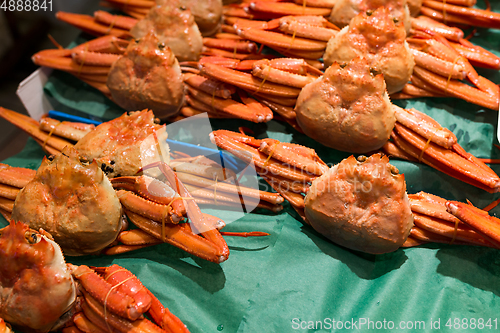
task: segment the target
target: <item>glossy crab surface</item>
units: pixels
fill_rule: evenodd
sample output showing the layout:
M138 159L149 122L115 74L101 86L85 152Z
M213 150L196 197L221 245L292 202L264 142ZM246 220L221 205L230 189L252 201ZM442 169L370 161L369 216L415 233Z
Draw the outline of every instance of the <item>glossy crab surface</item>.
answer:
M51 234L63 250L66 255L78 255L94 253L100 251L115 240L122 226L121 209L120 202L110 182L96 161L91 162L80 158L78 151L68 145L60 154L48 158L44 158L35 176L17 195L12 213L12 219L26 223L32 228L37 229L42 228Z
M382 75L374 75L371 71L368 62L362 58L356 58L345 66L335 63L327 69L324 75L303 88L298 98L295 109L298 123L306 135L329 147L349 152L364 153L378 149L384 145L389 138L396 120L395 114L385 88L386 86Z
M167 134L165 125L160 125L156 123L155 116L152 111L146 110L128 113L130 114L125 113L121 116L98 126L92 131L77 142L75 147L82 156L89 160L96 160L98 164L103 167L109 177L126 176L134 176L144 166L154 161L153 159L158 156L158 146L167 162L169 156L168 147L166 143Z
M305 199L305 213L307 219L314 229L335 243L354 250L376 254L391 252L399 248L405 241L408 236L413 225L413 217L411 212L409 200L406 193L406 186L403 175L399 174L397 169L389 164L389 158L380 154L375 154L367 158L361 157L357 159L352 156L342 161L320 177L314 180Z
M189 7L177 0L169 0L160 5L152 7L144 19L140 20L130 31L134 38L140 39L151 33L157 36L160 42L168 46L173 52L179 61L196 61L199 59L203 45L202 37L191 11Z
M63 314L71 307L76 297L75 285L71 274L64 260L60 247L47 235L41 234L31 229L25 224L18 222L11 222L10 225L0 230L0 317L20 329L41 332L46 332L53 328Z
M365 57L369 62L371 67L378 72L383 73L387 86L387 90L389 94L400 91L410 79L415 63L412 53L406 41L406 33L403 24L395 24L389 11L386 7L382 7L370 13L360 13L352 19L349 25L345 27L333 38L329 40L324 56L324 62L327 67L336 62L343 64L357 57Z
M115 102L124 109L130 111L140 110L146 108L152 109L158 118L167 118L176 114L179 110L184 100L184 89L181 70L174 53L164 42L160 42L157 36L151 32L141 38L131 42L127 48L125 54L113 63L107 79L107 85Z

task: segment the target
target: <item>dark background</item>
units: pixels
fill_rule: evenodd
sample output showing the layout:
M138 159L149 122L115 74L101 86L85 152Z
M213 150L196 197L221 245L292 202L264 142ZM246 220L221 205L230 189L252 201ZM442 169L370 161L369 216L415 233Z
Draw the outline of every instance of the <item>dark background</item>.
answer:
M48 38L49 33L61 46L67 46L81 31L57 20L54 15L59 10L79 13L92 14L98 7L99 0L52 0L52 11L14 11L10 12L0 8L0 106L19 112L26 113L26 110L16 94L18 84L39 67L32 63L31 56L36 52L43 49L55 48ZM28 136L6 121L0 118L0 161L15 154L23 148Z

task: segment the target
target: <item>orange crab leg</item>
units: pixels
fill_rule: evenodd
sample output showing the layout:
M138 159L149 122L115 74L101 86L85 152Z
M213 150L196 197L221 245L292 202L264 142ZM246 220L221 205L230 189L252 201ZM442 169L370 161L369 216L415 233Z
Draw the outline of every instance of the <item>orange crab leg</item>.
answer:
M463 241L472 244L481 246L496 247L487 241L479 234L463 223L456 225L453 223L447 222L431 217L423 215L413 212L415 225L425 230L450 238L452 243L455 240Z
M133 298L114 288L94 271L85 265L75 267L77 266L72 267L74 277L79 280L85 290L102 304L106 304L106 308L110 311L123 317L132 320L137 320L143 313L147 311L143 304L138 304Z
M34 177L36 173L36 170L25 168L17 167L13 167L6 164L0 163L0 183L12 186L16 188L20 189L27 185Z
M184 82L195 88L204 92L210 95L226 99L229 99L236 91L235 86L225 84L219 81L209 78L203 76L190 73L184 73Z
M162 329L147 319L140 319L130 320L123 318L108 311L110 307L109 300L104 306L102 302L94 298L87 290L83 291L85 302L82 304L82 308L86 317L92 322L107 332L112 328L114 332L127 333L138 333L142 332L155 333L165 333Z
M256 190L242 186L238 187L234 185L223 182L216 182L210 179L200 177L193 175L187 175L182 173L178 173L177 175L181 181L191 185L201 187L205 189L209 189L214 190L232 195L241 195L245 197L261 200L277 205L283 203L283 199L278 194L262 191Z
M186 212L182 200L176 200L174 196L175 191L163 183L145 176L125 176L123 177L117 177L110 180L114 188L118 188L137 193L142 197L157 204L170 206L173 213L179 218L185 215ZM139 209L138 207L142 207L141 209L146 210L153 209L149 205L138 199L133 196L129 196L123 192L124 200L131 203L129 204ZM161 206L157 206L158 210ZM164 208L162 213L165 213Z
M406 240L404 244L400 247L403 248L407 248L419 246L429 243L426 241L420 240L412 237L409 235Z
M389 156L390 157L394 157L414 162L418 162L418 159L405 152L405 151L396 145L391 141L387 141L385 145L382 148L385 154Z
M243 38L274 48L295 51L307 51L312 52L316 51L320 52L324 52L326 48L326 42L291 36L269 31L250 28L243 30L238 30L237 34Z
M83 73L92 74L109 74L110 66L95 66L81 65L74 61L70 58L62 57L56 57L49 55L44 51L40 51L32 56L32 60L35 64L40 66L44 66L56 69L66 71L77 74Z
M396 120L401 124L422 136L443 147L448 149L457 143L457 138L452 132L447 129L442 127L439 123L430 117L423 113L414 109L403 109L393 104L393 108L395 112Z
M419 51L415 49L410 49L413 55L416 65L426 69L442 76L454 79L462 80L466 78L467 74L465 68L459 64L456 64L436 57L427 53Z
M39 128L43 131L48 132L52 132L53 135L57 135L74 141L78 141L95 128L95 125L82 123L64 121L62 122L52 118L46 117L42 117L39 122Z
M176 225L167 223L163 226L159 223L135 213L126 210L126 214L135 225L144 231L163 241L179 248L191 254L206 260L217 263L220 263L228 259L229 250L219 248L216 244L212 243L209 239L199 236L186 229L185 223Z
M252 12L256 12L259 14L265 14L271 17L292 16L329 16L331 12L331 8L322 8L308 7L300 5L293 3L281 3L261 1L251 2L250 7Z
M456 223L460 221L456 217L451 214L447 212L445 204L447 200L437 196L424 192L420 192L416 194L409 194L410 203L412 212L418 213L439 219L445 221L452 223Z
M309 76L291 73L272 67L271 63L267 60L262 60L254 63L252 73L253 75L262 79L277 83L294 87L298 88L302 88L306 85L314 81L316 77Z
M79 312L73 316L72 320L75 325L77 329L77 332L83 332L102 333L106 333L106 331L102 329L97 325L92 322L81 312Z
M210 219L205 219L199 208L193 200L186 200L185 205L187 206L186 211L191 222L190 226L194 227L199 233L214 245L217 249L221 251L221 257L219 258L220 262L226 260L229 254L229 250L225 241L220 234L218 230L214 228L214 226L209 223ZM189 192L184 185L179 179L176 173L166 164L162 162L155 162L143 168L144 169L158 167L169 183L170 183L171 187L175 189L182 198L192 198Z
M241 119L237 115L233 115L219 110L215 110L211 107L193 98L189 95L185 95L185 99L189 107L183 107L181 110L181 114L186 117L189 117L197 115L206 113L209 118L222 119Z
M80 50L72 53L72 59L76 61L78 64L92 66L108 66L108 67L112 66L114 62L120 58L120 55L109 53L92 52L92 51Z
M218 131L211 132L211 140L218 146L226 150L228 150L234 155L246 162L253 162L258 168L267 170L271 173L296 181L307 182L311 181L314 177L294 169L295 168L288 168L281 163L279 163L272 159L268 159L268 156L258 150L247 145L234 140L229 136L225 135L224 132Z
M468 8L460 6L453 5L441 2L428 0L424 0L422 5L426 7L434 9L446 13L445 20L449 14L461 16L465 16L468 20L470 17L473 21L478 20L488 23L488 27L496 28L500 28L500 14L492 11L489 11L472 8Z
M321 41L328 42L332 37L337 36L338 30L331 29L326 27L319 26L315 26L307 23L303 23L298 21L293 18L281 18L279 26L279 30L286 33L291 35L308 39Z
M107 35L111 35L123 38L130 38L131 36L129 31L127 30L116 28L96 22L92 16L65 12L60 11L56 13L56 18L60 20L76 27L84 31L97 36Z
M457 217L462 221L467 224L473 229L492 240L497 248L500 248L500 219L491 216L486 212L469 204L455 201L450 201L445 204L449 212Z
M492 171L488 172L455 153L451 150L443 148L431 142L430 143L424 138L396 122L395 129L391 135L397 145L409 154L434 168L460 180L490 192L496 192L500 190L500 178Z
M138 214L144 215L146 217L152 219L156 221L164 221L168 223L178 224L184 217L181 215L174 214L171 206L167 205L159 204L143 198L140 196L132 192L124 190L117 190L116 193L123 207Z
M149 310L152 300L148 291L135 275L128 270L118 265L115 264L111 266L103 268L98 267L94 268L95 271L102 275L105 280L113 286L117 286L116 289L133 298L138 306L141 310L146 309L143 313Z
M1 117L13 124L19 128L44 144L42 146L46 145L45 144L54 148L58 151L62 151L63 148L67 146L73 146L73 144L68 141L58 137L50 136L44 132L39 129L39 123L30 117L21 114L11 110L0 107L0 117Z
M137 246L147 246L160 244L163 242L154 236L146 232L141 229L134 229L132 230L127 230L120 233L117 239L120 242L124 244L123 248L126 249L127 247L134 248ZM111 248L112 250L118 246L115 246ZM123 252L128 252L127 250ZM117 245L120 246L122 245Z
M456 43L451 43L454 49L461 55L467 58L472 65L480 67L498 70L500 69L500 58L494 54L486 50L471 43L464 39L460 39L460 44Z
M204 37L203 40L203 45L210 48L215 48L234 52L245 53L256 53L259 47L253 42L241 40L229 39L224 39L212 38Z
M115 36L108 36L102 36L81 44L69 50L70 52L74 52L82 50L105 53L123 54L126 48L130 42L124 39L119 38Z
M413 73L418 77L436 89L454 97L460 98L472 103L494 110L499 110L499 99L497 95L493 96L478 89L467 85L458 81L454 80L449 81L445 78L428 71L418 66L415 66Z
M219 80L236 86L250 92L258 92L286 98L295 98L300 94L300 89L285 86L268 82L263 82L260 79L256 78L250 74L217 65L210 63L200 64L201 68L201 73L215 78Z
M12 212L14 205L14 200L1 197L0 198L0 209L9 213L13 213Z
M21 189L12 186L6 185L0 183L0 197L7 199L14 200L15 200L16 197L20 190Z
M218 110L225 112L229 114L236 115L240 118L243 119L258 123L261 122L266 122L272 120L272 111L268 108L264 106L261 109L257 110L255 108L251 108L241 103L235 101L231 99L223 99L210 95L198 90L191 87L192 86L187 86L187 90L192 97L212 108Z
M159 300L148 290L152 300L152 304L150 309L148 313L155 322L167 332L178 333L189 333L188 329L180 319L171 313L169 309L163 306Z
M411 20L411 25L413 29L424 31L429 30L438 33L442 35L449 40L458 41L463 38L464 38L464 34L462 30L458 28L454 27L450 27L444 24L434 20L432 18L425 16L419 16Z
M138 21L137 19L130 17L119 15L113 15L105 11L99 10L94 13L94 17L96 21L107 25L110 27L114 27L130 31L135 25Z

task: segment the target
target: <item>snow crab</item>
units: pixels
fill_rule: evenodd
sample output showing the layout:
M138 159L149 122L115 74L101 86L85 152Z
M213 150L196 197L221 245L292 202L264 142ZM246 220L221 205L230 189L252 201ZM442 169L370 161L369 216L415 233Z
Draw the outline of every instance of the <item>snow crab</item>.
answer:
M201 33L204 37L213 35L218 29L220 27L222 14L222 0L216 0L194 1L192 0L181 0L180 5L190 10ZM106 0L107 4L112 6L137 19L143 19L151 8L167 2L173 2L169 0L129 1L125 2L122 0ZM94 18L98 21L98 15L94 15Z
M352 156L329 169L312 149L294 144L280 142L270 139L259 140L245 135L227 131L219 130L212 133L211 139L219 146L242 158L252 158L257 171L274 189L290 202L294 209L317 231L335 243L355 250L372 253L382 253L394 251L404 243L413 224L413 220L406 192L404 176L398 174L397 169L390 165L387 157L376 153L369 158L359 156L358 160Z
M294 126L324 145L341 150L366 153L382 147L387 154L408 160L424 162L434 168L463 181L491 192L496 192L499 188L498 176L485 164L463 150L457 143L456 137L448 130L426 115L414 109L406 110L390 104L386 96L385 85L381 77L376 77L365 59L359 57L346 66L334 65L327 70L324 75L307 84L300 90L289 85L286 90L278 91L288 93L290 98L297 102L294 108L280 104L284 99L266 102L279 114ZM201 71L224 82L230 83L227 73L239 72L204 60ZM233 77L234 84L242 88L273 95L273 90L264 90L264 85L260 88L259 83L244 74ZM276 76L282 83L290 76L283 70L283 77ZM343 86L342 92L337 90L336 85ZM365 89L358 89L361 84ZM340 100L344 94L346 99ZM467 170L476 170L471 173Z
M383 253L393 251L400 247L410 247L432 242L485 246L498 248L498 221L485 216L486 212L482 212L481 218L467 226L465 217L459 217L463 222L445 211L450 204L444 199L424 192L407 195L404 178L395 167L390 164L387 156L379 153L369 156L350 157L330 168L319 158L314 150L291 143L284 143L271 139L258 139L239 133L223 130L213 131L211 139L220 147L241 158L252 159L258 174L289 202L306 223L333 242L351 249L372 253ZM482 219L488 220L481 229Z
M98 11L92 16L62 12L58 12L56 16L58 19L75 26L96 36L111 35L127 39L131 38L140 39L152 32L157 37L159 42L168 46L180 61L190 60L194 61L199 59L203 44L202 37L191 11L180 1L170 1L161 1L161 4L152 6L140 20L130 17L114 15L104 11Z
M279 212L283 199L277 194L267 193L243 186L238 186L223 180L231 173L199 158L187 159L169 162L165 126L156 124L151 110L126 114L116 119L93 128L86 128L87 133L74 145L61 137L49 135L58 129L58 135L69 136L67 131L77 136L84 132L78 124L62 123L46 117L40 122L49 129L49 134L38 128L38 123L30 118L5 109L0 109L2 115L31 134L53 153L63 160L68 154L61 156L57 149L64 142L69 147L62 150L75 149L75 164L81 163L77 157L83 156L84 164L95 164L94 169L102 170L97 176L97 180L109 182L105 174L111 177L112 188L117 190L116 195L125 213L139 229L124 231L112 239L112 248L106 248L110 244L99 243L104 252L109 254L120 253L163 242L167 242L201 258L219 263L227 259L229 252L220 230L225 224L221 219L202 213L196 203L226 206L241 205L241 195L245 196L252 205ZM27 187L36 174L33 170L3 166L0 170L0 181L7 186L0 186L0 207L8 220L12 211L16 209L15 199L19 200L19 188ZM53 201L35 195L26 202L32 205L41 200L47 201L43 205L53 205ZM67 214L67 205L55 205L61 214ZM240 236L254 236L263 234L251 231ZM75 241L69 238L60 241L61 245ZM24 204L17 209L27 214ZM96 252L85 246L81 251ZM41 209L35 213L50 216ZM154 178L161 177L166 178L166 183ZM98 205L104 205L106 201L98 199ZM149 172L154 166L159 172ZM191 223L184 223L187 216ZM56 225L49 218L49 225ZM77 178L72 176L73 185ZM55 171L56 180L60 179ZM54 231L55 237L60 235ZM117 238L119 243L113 242Z
M32 59L35 64L66 71L76 76L100 91L124 109L131 111L147 108L152 109L159 118L169 118L178 112L184 100L184 94L181 70L177 60L169 47L159 41L155 34L148 34L143 37L129 43L115 37L106 37L88 42L71 49L45 50L33 55Z
M60 247L43 228L37 231L20 222L11 222L8 226L0 230L0 256L2 263L0 270L0 316L18 329L39 332L55 331L62 328L69 329L73 326L83 331L90 329L106 331L112 327L113 329L134 328L139 331L158 332L174 330L180 332L188 332L186 326L166 308L142 284L131 272L117 265L92 269L86 266L78 266L66 264ZM144 318L143 314L149 314L155 323Z

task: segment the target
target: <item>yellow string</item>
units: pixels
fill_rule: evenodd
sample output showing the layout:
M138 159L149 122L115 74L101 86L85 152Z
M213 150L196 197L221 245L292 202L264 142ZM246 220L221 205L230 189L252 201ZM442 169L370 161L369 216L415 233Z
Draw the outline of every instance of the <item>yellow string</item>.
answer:
M86 58L86 57L88 50L88 44L89 43L85 44L84 55L83 59L80 64L80 66L77 73L77 77L80 76L82 68L83 68Z
M456 238L457 233L458 229L458 225L459 221L457 220L455 220L455 226L453 236L451 242L450 240L450 244L453 244Z
M269 76L270 75L271 67L272 66L268 66L268 70L266 75L262 81L258 88L255 92L256 93L258 93L262 87Z
M458 60L462 57L458 56L460 57L456 57L453 63L453 65L452 69L451 69L448 77L447 82L445 86L445 91L449 90L448 89L449 84L451 80L452 71L454 67L457 64Z
M419 156L418 161L421 162L423 155L425 151L428 147L431 141L431 139L430 137L424 146Z
M108 32L107 30L106 35L109 34L110 34L110 33L114 26L115 22L117 19L116 15L115 17L114 15L114 20L113 20L108 28Z
M42 147L43 150L45 150L46 146L47 143L50 138L55 130L62 122L60 122L56 124L50 131L47 137L44 141Z
M117 270L109 274L105 279L106 280L107 280L113 275L116 273L124 271L126 272L128 270L124 269L121 269Z
M133 278L133 276L132 276L128 278L119 283L118 284L111 287L106 296L104 302L104 319L106 323L107 327L110 332L112 332L112 331L107 321L107 300L112 291L127 281Z
M266 160L263 165L265 168L268 162L271 158L280 142L279 141L275 143L272 148L271 152L268 156Z

